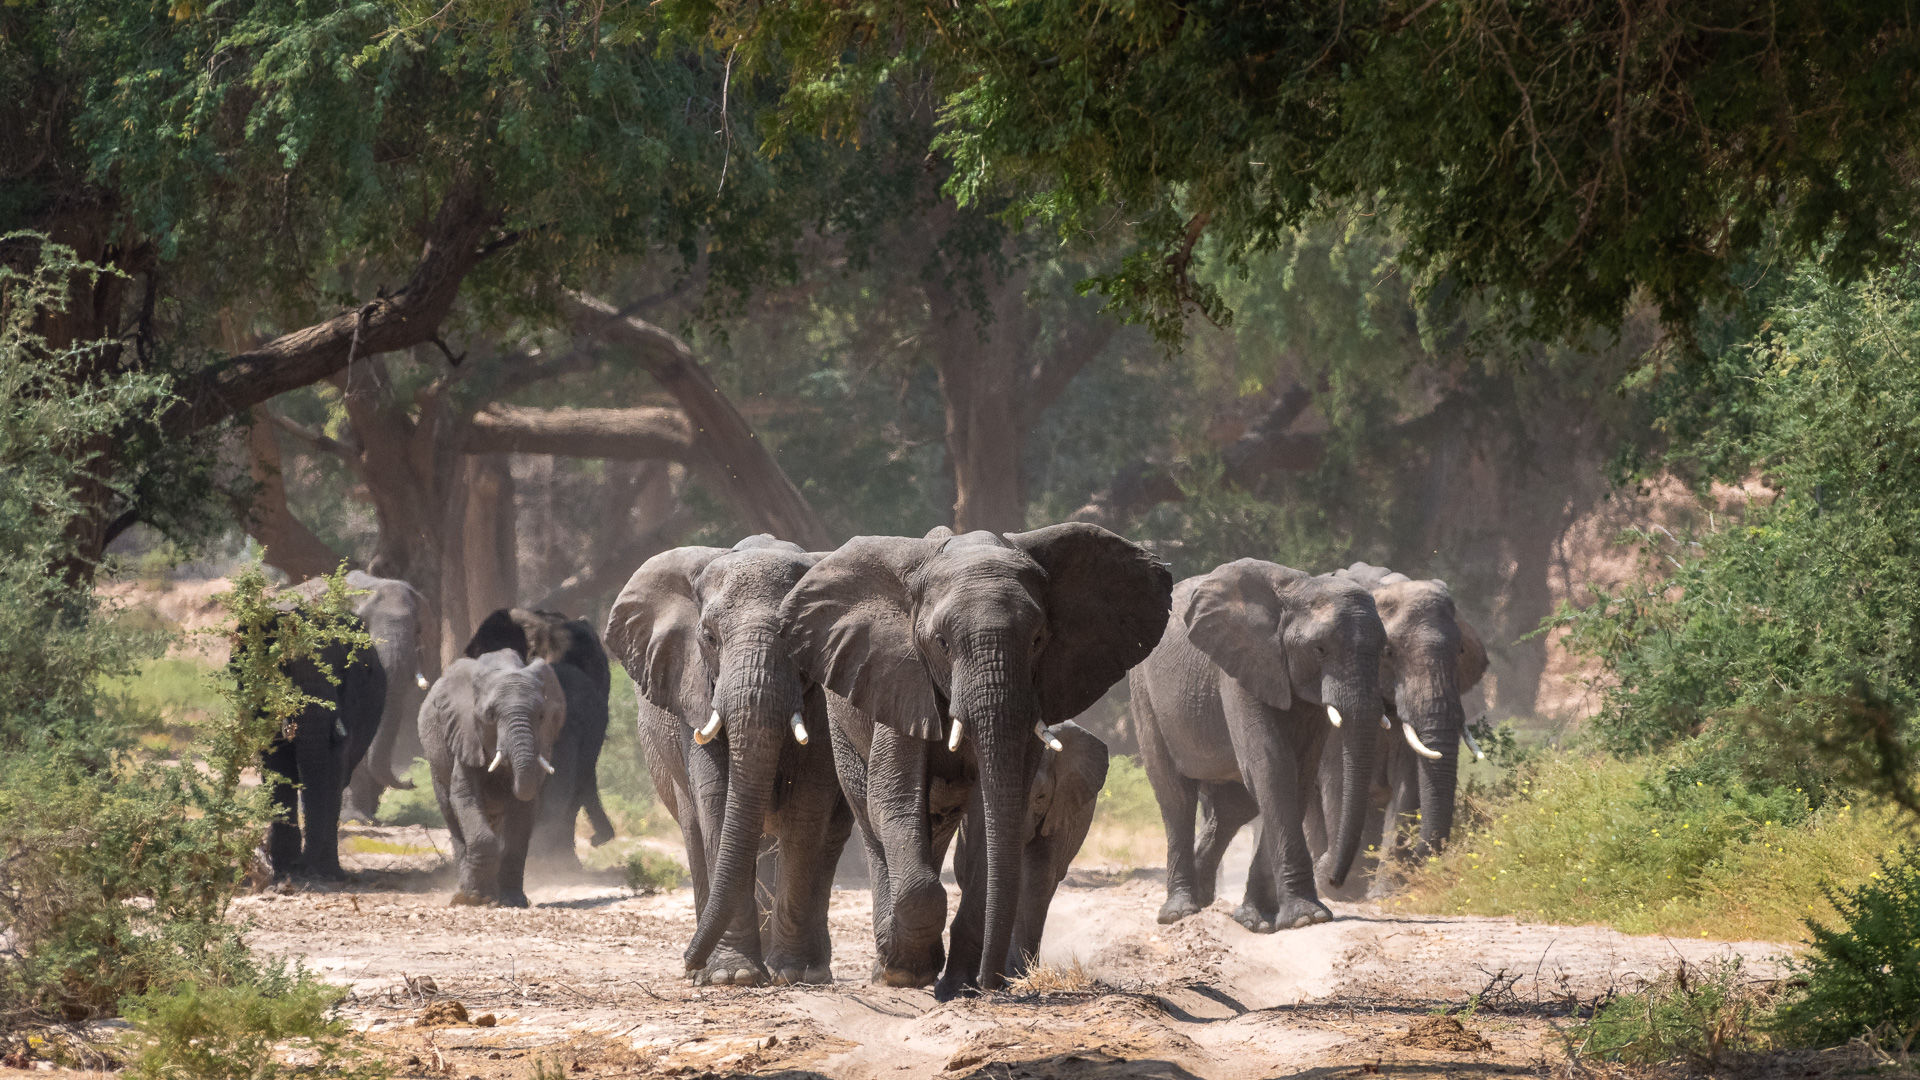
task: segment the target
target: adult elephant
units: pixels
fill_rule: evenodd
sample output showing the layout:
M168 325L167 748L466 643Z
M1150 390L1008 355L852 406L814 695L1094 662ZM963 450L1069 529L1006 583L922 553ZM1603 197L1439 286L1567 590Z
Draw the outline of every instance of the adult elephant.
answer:
M1380 750L1366 836L1378 842L1379 866L1406 865L1439 851L1451 834L1461 743L1469 742L1461 696L1477 684L1487 668L1487 654L1478 633L1459 615L1447 584L1439 579L1415 580L1380 567L1358 562L1334 575L1353 580L1371 591L1388 636L1381 676L1387 728L1344 726L1330 736L1326 752L1330 757L1355 738L1376 742ZM1307 832L1310 849L1325 850L1325 831L1320 821L1345 799L1342 776L1322 771L1318 814L1310 811ZM1372 874L1374 889L1385 887L1386 875Z
M782 634L780 603L820 557L764 534L743 540L732 548L685 547L658 554L636 570L610 612L606 639L631 675L639 692L641 740L658 793L683 830L689 865L694 871L698 923L684 954L686 969L698 984L829 983L831 978L827 913L835 864L851 831L852 819L835 777L828 738L825 700L819 688L801 676ZM778 841L765 943L755 889L764 837Z
M386 692L378 729L361 762L354 768L343 797L340 818L344 821L373 822L382 793L389 788L411 789L412 784L404 778L413 759L419 755L416 718L430 683L440 672L438 617L424 596L407 582L354 570L345 576L358 616L373 641L373 647L387 676ZM288 590L311 601L326 591L326 580L315 577Z
M549 665L563 692L567 721L549 755L553 769L535 809L529 859L541 870L579 870L574 831L581 811L585 811L593 828L590 843L596 847L611 840L615 833L602 805L598 789L597 767L609 720L610 671L606 651L590 623L553 612L522 608L497 609L483 620L463 651L471 659L501 649L511 649L524 660L541 659Z
M322 648L316 658L289 661L282 668L296 687L311 699L261 754L262 775L271 786L270 797L277 814L267 829L267 855L275 878L296 876L333 879L345 877L338 858L338 831L342 792L354 767L364 758L381 721L388 676L376 651L335 643ZM356 631L364 628L358 617L346 616L345 625Z
M418 717L419 735L432 775L436 798L450 833L459 882L452 904L527 907L523 876L534 825L534 804L556 768L550 759L567 721L568 703L554 667L538 657L530 660L512 649L498 649L475 658L459 657L432 687Z
M1109 766L1109 750L1103 741L1077 723L1065 722L1048 728L1048 745L1059 744L1057 753L1042 754L1033 784L1022 839L1020 894L1004 972L1010 979L1025 973L1038 955L1052 899L1089 830ZM963 899L951 929L951 969L970 970L978 966L984 927L984 832L980 800L970 800L958 831L955 867L972 876L962 887Z
M1203 786L1222 807L1261 819L1260 853L1235 920L1257 933L1330 921L1332 914L1318 898L1303 826L1330 720L1363 727L1376 725L1383 711L1378 672L1386 635L1369 590L1350 579L1314 576L1261 560L1242 558L1177 586L1166 633L1152 655L1130 676L1131 706L1144 763L1163 815L1168 841L1167 896L1158 921L1175 922L1211 903L1218 861L1196 862L1195 811ZM1348 783L1326 877L1337 884L1346 878L1360 846L1374 746L1369 740L1348 743L1339 766Z
M879 980L896 985L924 985L939 976L939 995L1002 986L1019 910L1028 817L1047 724L1065 721L1085 710L1153 648L1165 624L1171 575L1147 550L1097 526L1074 522L1017 534L931 532L926 538L857 537L821 560L796 585L783 604L784 631L802 672L827 690L836 769L860 827L874 877L874 914ZM946 898L938 873L944 851L970 801L978 802L981 844L969 853L978 865L959 867L963 909L981 904L978 964L956 951L941 975Z

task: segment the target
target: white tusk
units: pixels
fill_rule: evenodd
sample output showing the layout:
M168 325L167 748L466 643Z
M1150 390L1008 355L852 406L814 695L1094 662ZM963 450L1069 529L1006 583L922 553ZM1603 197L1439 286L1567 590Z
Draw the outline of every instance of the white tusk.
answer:
M537 761L540 766L548 775L552 775L555 771L554 766L543 756L537 756Z
M1486 754L1477 743L1469 730L1462 728L1462 736L1464 741L1474 755L1476 760L1486 761Z
M947 745L950 752L957 752L963 733L961 720L956 716L951 723Z
M1391 720L1387 715L1383 713L1380 723L1383 730L1391 730L1393 725Z
M1441 752L1428 748L1420 739L1411 724L1402 724L1403 730L1407 742L1414 752L1428 759L1438 759L1444 756Z
M504 750L497 750L496 754L489 765L487 771L491 773L496 770L501 763L504 757Z
M1340 728L1343 722L1343 718L1337 709L1329 705L1325 707L1328 721L1336 728Z
M1036 720L1034 731L1037 737L1054 752L1061 752L1064 748L1063 744L1049 729L1043 720Z
M425 690L429 688L430 684L427 678L420 672L416 672L415 679L418 688Z
M712 713L706 725L696 731L695 740L697 744L704 745L710 742L718 733L722 725L721 717L716 707Z
M802 711L796 710L790 720L793 736L800 745L807 745L809 736L803 722Z

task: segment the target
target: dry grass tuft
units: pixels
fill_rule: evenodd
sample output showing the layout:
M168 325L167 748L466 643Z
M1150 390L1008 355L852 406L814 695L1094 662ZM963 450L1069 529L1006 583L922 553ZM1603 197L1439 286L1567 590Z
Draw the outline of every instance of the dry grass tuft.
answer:
M1097 992L1101 985L1076 957L1068 965L1033 964L1024 975L1008 982L1007 991L1016 996L1036 996L1070 994L1089 994Z

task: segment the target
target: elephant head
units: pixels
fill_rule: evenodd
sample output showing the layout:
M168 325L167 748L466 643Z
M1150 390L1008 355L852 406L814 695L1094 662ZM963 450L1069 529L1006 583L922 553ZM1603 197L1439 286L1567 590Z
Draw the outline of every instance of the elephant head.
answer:
M510 769L513 797L529 803L537 798L552 767L549 759L566 717L564 693L552 667L544 660L523 661L521 656L508 648L457 661L436 685L423 709L423 727L432 711L457 764L496 773L503 767Z
M1445 581L1416 580L1359 562L1339 573L1370 587L1387 636L1381 671L1382 693L1400 729L1393 737L1403 738L1417 757L1420 831L1415 857L1438 851L1451 834L1460 747L1466 735L1461 695L1476 685L1487 667L1487 653L1477 634L1459 617Z
M765 534L744 539L732 549L689 547L658 554L637 571L614 602L605 638L647 701L676 715L692 728L699 744L722 739L728 761L726 797L718 850L695 934L684 955L690 970L704 965L737 913L752 900L759 844L776 782L776 772L788 740L806 744L805 686L783 635L781 602L820 557Z
M977 769L986 855L985 921L977 984L990 990L1001 983L1015 921L1030 793L1046 724L1068 720L1086 709L1155 647L1164 628L1171 592L1170 571L1143 548L1092 524L1068 523L1023 533L954 535L943 527L923 538L857 537L821 560L800 581L783 604L785 632L803 672L876 722L964 755Z
M1296 699L1324 707L1329 721L1369 731L1383 716L1379 669L1386 635L1370 592L1355 581L1332 576L1317 577L1258 559L1241 559L1194 580L1178 611L1193 644L1253 696L1274 709L1291 709ZM1346 782L1328 877L1336 885L1343 883L1360 848L1368 806L1375 739L1345 739L1341 770Z

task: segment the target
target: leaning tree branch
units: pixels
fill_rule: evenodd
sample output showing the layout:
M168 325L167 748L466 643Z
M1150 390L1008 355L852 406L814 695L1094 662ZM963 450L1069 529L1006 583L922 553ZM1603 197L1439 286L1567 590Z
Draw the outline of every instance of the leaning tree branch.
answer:
M466 277L484 258L503 247L498 239L489 244L501 221L498 211L489 206L480 182L470 179L457 183L445 197L432 224L419 261L404 288L317 324L282 335L256 348L215 363L178 385L178 401L162 416L162 428L170 434L183 435L211 426L284 392L315 383L349 366L355 360L431 342L450 310Z
M544 409L495 404L473 415L462 446L465 453L520 453L617 460L661 459L686 462L698 454L688 418L679 410L664 408L578 408Z
M262 415L274 426L314 449L336 456L357 471L362 458L360 448L290 419L276 412L264 409L255 409L256 423Z
M626 347L684 410L707 473L748 527L764 530L813 550L827 550L837 545L827 527L731 402L714 383L688 345L677 336L636 316L626 315L607 301L577 293L568 293L563 302L576 335Z

